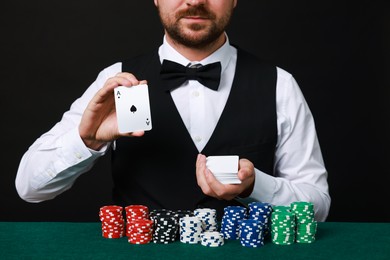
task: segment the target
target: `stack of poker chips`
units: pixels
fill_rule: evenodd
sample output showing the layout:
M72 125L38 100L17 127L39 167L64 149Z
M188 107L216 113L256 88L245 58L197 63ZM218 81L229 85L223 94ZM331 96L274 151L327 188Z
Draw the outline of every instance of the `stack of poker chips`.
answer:
M160 210L154 210L150 212L150 218L154 224L153 239L152 239L154 243L163 244L167 244L175 241L177 237L178 227L178 220L176 215L174 211L162 209Z
M126 217L126 224L127 222L126 229L126 236L128 236L128 238L131 234L131 227L132 222L136 220L149 219L149 210L147 206L141 205L130 205L125 207Z
M144 219L137 219L128 224L128 230L129 228L128 235L128 242L132 244L146 244L151 242L152 241L153 231L153 222L152 220Z
M201 234L201 245L209 247L219 247L224 245L224 240L223 236L220 232L216 231L206 231Z
M131 222L131 221L139 219L148 219L149 217L149 210L147 206L143 205L130 205L125 207L126 215L126 220Z
M312 243L315 241L315 237L317 228L317 223L314 219L314 205L309 202L305 202L300 201L296 202L292 202L290 206L296 217L296 243Z
M99 215L100 220L102 224L102 236L106 238L120 238L124 236L125 223L122 212L123 211L123 207L114 205L107 205L109 206L104 206L100 208Z
M201 239L201 235L203 231L203 225L201 219L195 216L186 216L188 217L183 217L179 219L180 227L180 242L188 244L195 244L199 243Z
M263 232L264 224L259 221L251 219L240 220L240 242L242 246L249 247L259 247L264 245L264 234Z
M153 227L153 222L149 218L149 210L147 206L141 205L130 205L125 207L126 217L126 235L128 238L128 242L132 244L145 244L149 243L152 239Z
M259 221L263 226L264 235L266 235L269 233L270 219L272 212L272 205L268 203L260 202L252 202L248 204L249 208L249 212L248 219Z
M295 215L294 213L290 211L289 207L279 206L275 206L272 214L271 221L271 231L272 243L280 245L290 245L294 243L295 239L296 226Z
M239 238L239 222L242 220L246 219L247 215L247 210L245 207L239 206L228 206L224 208L224 213L222 218L221 227L220 231L225 239L235 240Z
M202 224L203 231L217 231L218 229L217 216L216 211L215 209L207 208L200 208L194 210L194 216L198 217L201 220Z

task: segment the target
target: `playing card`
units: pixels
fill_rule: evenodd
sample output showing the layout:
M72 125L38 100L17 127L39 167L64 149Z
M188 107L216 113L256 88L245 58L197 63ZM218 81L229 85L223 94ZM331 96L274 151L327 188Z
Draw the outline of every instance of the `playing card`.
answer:
M120 86L114 89L116 112L118 124L118 128L120 133L125 133L143 130L151 130L152 128L151 116L149 100L148 86L145 84L130 87Z
M238 179L238 175L239 156L231 155L228 156L208 156L206 159L206 166L213 174L215 176L217 180L224 184L238 184L242 182Z

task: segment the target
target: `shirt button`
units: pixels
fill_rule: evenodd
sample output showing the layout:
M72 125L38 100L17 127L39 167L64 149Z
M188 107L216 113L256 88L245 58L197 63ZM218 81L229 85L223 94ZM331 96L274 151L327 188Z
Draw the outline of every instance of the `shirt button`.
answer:
M199 136L195 136L194 140L196 141L194 142L201 142L202 140L203 139Z
M81 159L82 157L83 156L79 153L76 153L75 155L77 159Z
M197 91L193 91L192 95L194 96L192 97L199 97L200 93Z

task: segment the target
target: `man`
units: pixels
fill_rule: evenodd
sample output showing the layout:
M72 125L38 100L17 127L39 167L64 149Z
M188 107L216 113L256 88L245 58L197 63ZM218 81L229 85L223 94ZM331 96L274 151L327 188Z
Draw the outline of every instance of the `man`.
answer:
M90 169L95 161L112 146L112 165L114 185L113 194L114 202L122 204L144 204L152 208L191 209L199 207L213 207L221 211L223 207L255 200L282 206L300 200L314 202L317 220L324 221L329 211L330 199L328 192L327 175L317 138L313 119L309 109L295 81L291 75L279 68L265 64L243 50L231 46L225 31L238 0L154 0L165 30L164 42L156 52L112 65L101 72L96 80L63 116L62 120L33 144L23 157L17 174L16 185L19 195L27 201L36 202L51 199L71 187L77 177ZM144 83L148 83L153 125L153 130L119 134L117 126L113 90L120 85L130 87ZM171 61L189 67L199 64L216 68L220 73L216 89L210 89L192 77L177 86L170 87L171 83L165 80L165 65ZM220 184L206 166L206 156L232 154L240 156L238 175L242 183L231 185Z

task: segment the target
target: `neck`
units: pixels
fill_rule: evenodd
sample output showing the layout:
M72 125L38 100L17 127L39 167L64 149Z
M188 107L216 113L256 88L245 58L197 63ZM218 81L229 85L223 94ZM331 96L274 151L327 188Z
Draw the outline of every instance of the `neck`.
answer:
M201 48L188 47L181 44L175 41L167 34L166 33L166 38L168 43L177 51L186 58L191 61L200 61L204 59L210 55L218 49L226 42L226 38L225 34L221 34L221 36L215 41L208 45Z

